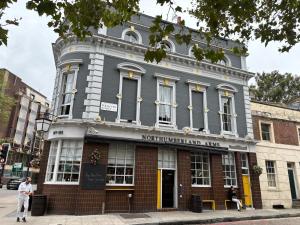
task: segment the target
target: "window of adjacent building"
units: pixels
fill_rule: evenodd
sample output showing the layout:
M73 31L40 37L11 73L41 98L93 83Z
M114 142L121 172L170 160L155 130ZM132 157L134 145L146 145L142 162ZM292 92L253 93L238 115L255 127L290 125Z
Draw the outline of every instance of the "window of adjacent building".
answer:
M276 179L275 162L273 161L266 161L266 169L268 184L269 187L276 187Z
M222 155L222 163L224 176L224 180L225 186L237 186L236 170L234 153L232 152L230 152L227 154Z
M174 149L164 148L159 148L158 153L158 168L161 169L175 169L176 167L176 151Z
M134 183L134 162L135 158L134 156L135 146L130 144L112 143L109 148L108 157L108 165L107 170L106 183L110 185L133 185Z
M51 142L51 146L49 155L47 171L46 178L46 182L72 183L79 183L80 170L82 154L83 142L76 140L60 140L58 141Z
M162 124L171 124L172 122L172 111L173 93L173 86L168 86L161 84L159 86L159 99L160 103L159 108L159 123Z
M261 139L267 141L271 141L271 124L266 123L262 123L260 124L261 130Z
M124 36L124 40L134 43L139 43L138 37L136 33L132 31L127 31Z
M230 97L223 96L221 97L222 111L222 119L223 125L222 123L223 129L223 131L227 131L231 132L232 130L232 98Z
M61 102L60 111L60 115L69 115L70 113L71 104L72 100L72 94L74 77L74 73L65 73L67 74L63 74L62 86L61 95Z
M191 167L192 185L210 186L210 171L209 154L206 152L192 152L191 155Z

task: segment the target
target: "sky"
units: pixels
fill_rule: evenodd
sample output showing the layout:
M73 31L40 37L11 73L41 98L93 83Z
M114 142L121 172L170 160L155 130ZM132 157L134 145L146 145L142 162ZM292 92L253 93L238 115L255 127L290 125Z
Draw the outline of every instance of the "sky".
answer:
M23 17L18 27L9 27L8 46L0 46L0 68L5 68L20 77L23 81L51 99L56 70L51 45L58 37L47 25L48 19L45 17L41 17L35 12L26 10L25 5L25 0L23 0L13 5L6 12L8 17ZM248 70L255 73L270 72L274 70L278 70L283 73L300 74L299 67L300 69L300 44L296 45L289 53L282 53L278 52L278 44L272 43L266 47L258 41L251 41L248 43L249 55L247 58L247 64ZM163 14L166 20L167 8L160 7L155 4L156 0L141 0L140 5L141 12L153 16L159 14ZM186 25L195 29L196 24L196 20L183 13L182 18L186 20ZM178 4L182 5L186 7L188 1L181 0L177 0Z

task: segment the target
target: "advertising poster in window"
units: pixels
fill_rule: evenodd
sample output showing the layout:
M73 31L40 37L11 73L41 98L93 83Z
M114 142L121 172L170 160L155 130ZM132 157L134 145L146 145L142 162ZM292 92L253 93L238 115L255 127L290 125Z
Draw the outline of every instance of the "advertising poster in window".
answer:
M106 181L106 165L100 164L95 165L88 163L83 163L82 166L82 171L81 188L87 190L101 190L105 189Z

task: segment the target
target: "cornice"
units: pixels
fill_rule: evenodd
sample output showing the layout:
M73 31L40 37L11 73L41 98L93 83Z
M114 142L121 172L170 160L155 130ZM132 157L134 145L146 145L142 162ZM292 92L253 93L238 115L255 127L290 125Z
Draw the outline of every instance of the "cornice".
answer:
M85 41L80 41L77 37L73 36L69 36L67 40L60 38L56 41L54 49L56 51L60 51L64 48L68 46L76 44L80 45L90 45L93 47L97 46L101 47L117 49L123 52L134 53L141 55L147 51L147 47L143 45L137 44L133 44L120 39L115 38L102 35L93 35L95 36L85 38ZM216 73L221 75L230 76L242 80L246 82L256 74L238 68L225 66L211 63L207 61L202 61L200 62L193 58L186 55L175 53L169 53L165 59L165 61L171 62L175 63L179 65L183 65L196 68L200 70ZM59 52L55 52L56 55Z

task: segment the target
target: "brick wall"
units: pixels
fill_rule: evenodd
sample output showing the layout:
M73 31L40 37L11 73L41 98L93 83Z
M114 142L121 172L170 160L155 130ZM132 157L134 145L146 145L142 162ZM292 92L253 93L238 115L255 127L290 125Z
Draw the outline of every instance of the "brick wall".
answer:
M133 198L133 207L134 211L138 212L143 211L155 211L157 208L157 173L158 149L153 147L136 146L135 155L135 190Z
M40 164L40 171L38 176L37 189L37 193L40 194L43 192L43 184L45 180L45 178L47 167L49 152L51 144L51 142L49 141L44 141L44 145L41 157Z
M259 124L259 120L264 121L272 122L273 124L273 129L275 141L275 143L280 144L295 145L299 145L299 140L297 130L297 125L299 125L299 123L294 122L290 121L275 119L267 118L256 116L252 116L253 122L253 127L254 135L255 139L260 140L261 140L260 135Z
M190 208L190 200L192 191L191 188L191 160L190 151L178 150L177 153L177 166L178 172L177 170L178 178L178 208L181 210L185 210L189 208ZM182 186L179 185L181 184Z
M132 206L133 202L133 198L129 199L128 196L128 194L132 194L134 197L134 191L130 190L114 190L110 189L112 190L106 190L106 199L105 212L109 213L116 212L132 212L133 210Z
M252 197L254 208L259 209L263 208L262 207L261 192L259 180L259 176L256 174L254 174L252 169L254 165L257 165L257 158L255 153L249 153L248 157L249 163L250 175L251 187Z

